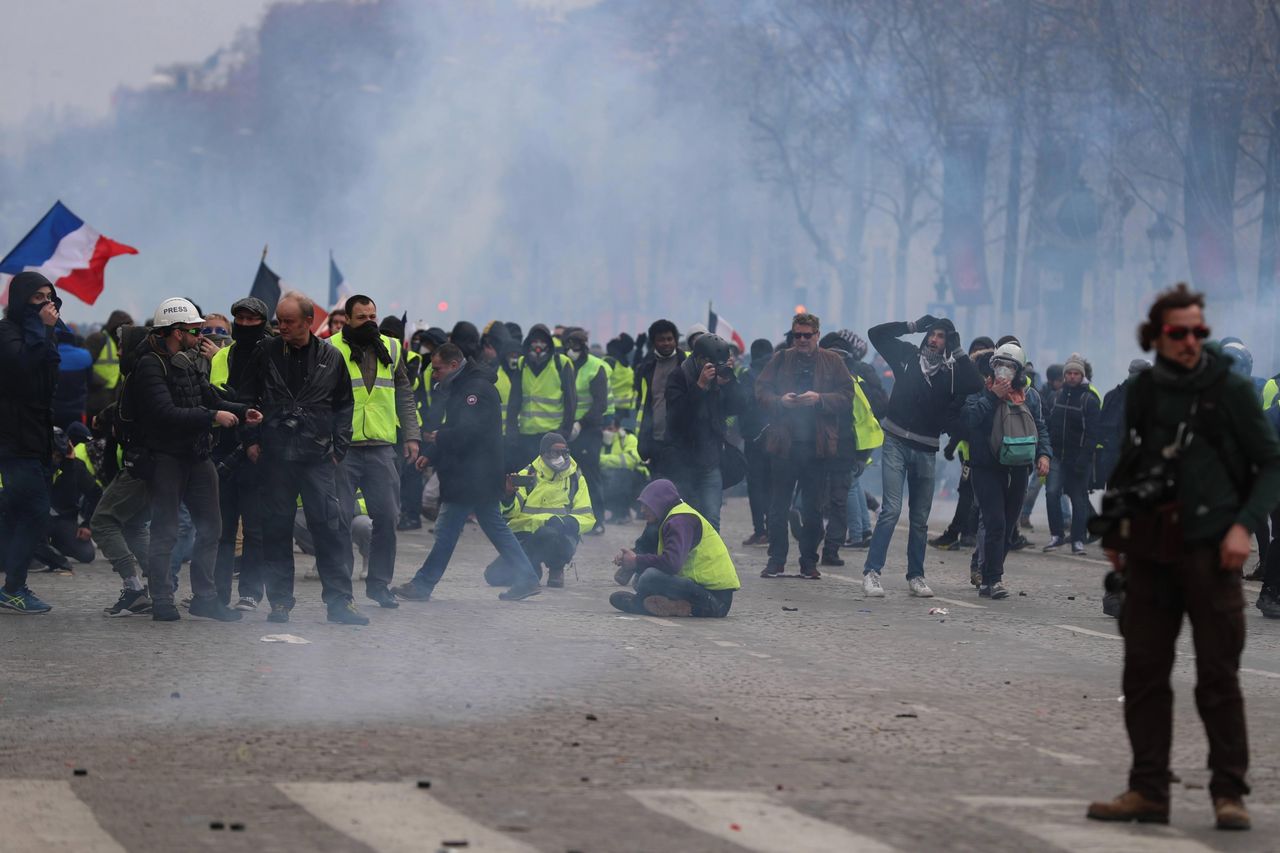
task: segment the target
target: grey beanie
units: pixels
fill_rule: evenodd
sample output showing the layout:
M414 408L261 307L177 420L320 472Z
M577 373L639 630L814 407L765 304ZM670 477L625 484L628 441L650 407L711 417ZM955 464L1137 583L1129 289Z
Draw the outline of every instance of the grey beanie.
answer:
M567 446L568 442L560 434L553 432L548 432L542 438L540 444L539 455L545 455L555 444L562 444Z
M264 301L256 297L249 296L236 301L231 308L231 313L233 317L236 311L240 309L244 309L257 314L265 321L269 320L271 315L271 311Z
M1063 373L1074 370L1079 372L1083 375L1087 374L1084 357L1077 353L1072 353L1068 359L1063 363Z

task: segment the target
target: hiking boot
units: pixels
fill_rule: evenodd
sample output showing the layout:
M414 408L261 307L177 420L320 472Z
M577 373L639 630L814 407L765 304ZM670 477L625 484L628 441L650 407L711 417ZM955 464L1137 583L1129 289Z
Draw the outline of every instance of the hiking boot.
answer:
M876 597L880 598L885 597L885 592L881 584L880 573L875 571L864 573L863 585L864 595L867 597Z
M1011 539L1009 547L1011 551L1019 551L1028 547L1032 544L1024 535L1019 532Z
M505 601L520 601L540 594L541 590L541 586L536 583L528 585L514 586L498 595L499 599Z
M548 588L563 588L565 585L565 571L563 567L558 568L548 568L547 585Z
M290 618L290 607L282 605L272 605L271 611L267 617L268 622L283 624L289 622Z
M1094 820L1123 822L1134 821L1141 823L1169 824L1169 810L1168 803L1157 802L1149 799L1137 791L1129 790L1112 800L1091 803L1087 810L1087 817Z
M43 601L25 586L21 589L12 593L6 590L0 589L0 608L6 609L26 615L32 615L50 612L52 606Z
M1085 556L1086 554L1085 544L1079 540L1071 543L1071 554L1074 556Z
M152 608L152 602L146 589L136 590L124 588L115 604L103 610L104 615L110 617L123 617L150 612Z
M178 609L171 601L154 603L152 609L152 615L153 621L165 622L174 621L179 621L181 617Z
M962 535L959 543L961 548L970 549L977 547L977 540L975 535Z
M785 565L773 562L769 562L762 571L760 577L765 578L774 578L783 576L785 573Z
M1065 539L1061 536L1056 536L1051 536L1050 541L1042 548L1042 552L1050 552L1055 550L1065 544Z
M399 607L399 603L391 590L384 586L379 586L366 590L366 597L371 600L379 604L380 607L388 609L395 609Z
M820 579L821 575L816 565L802 561L800 565L800 577L807 579ZM842 559L838 564L843 565ZM829 564L824 560L824 564Z
M392 587L390 591L399 599L410 601L429 601L431 597L431 591L418 586L415 582L410 581L398 586Z
M642 607L638 596L634 593L620 590L615 592L610 595L609 600L610 605L619 610L626 613L641 613L645 612Z
M363 626L370 624L369 618L360 612L352 599L347 599L341 602L336 602L328 606L327 621L339 624Z
M1234 797L1214 797L1213 802L1216 821L1216 828L1222 830L1249 830L1251 826L1251 821L1242 799Z
M229 607L216 598L197 598L193 599L188 609L192 616L214 619L218 621L227 622L240 621L244 614L240 611Z
M756 532L743 541L743 546L753 547L756 546L767 546L768 542L768 535L765 533Z
M256 611L258 602L257 600L251 597L241 597L234 606L234 609L244 612L251 612Z
M959 549L959 532L949 528L942 534L932 539L928 540L928 544L933 547L943 550L951 551Z
M644 612L650 615L660 617L690 617L692 613L692 603L682 599L673 599L659 595L649 595L644 598L641 603Z
M1280 596L1278 596L1272 591L1264 588L1260 593L1255 605L1265 617L1273 619L1280 619Z
M916 597L928 598L933 597L934 594L922 576L918 576L908 580L910 594Z
M821 558L820 564L824 566L832 566L837 567L845 565L845 561L840 557L837 551L832 550L830 551L824 551Z
M1119 618L1122 608L1124 600L1124 592L1105 592L1102 601L1104 615L1114 618ZM1276 615L1280 618L1280 612Z

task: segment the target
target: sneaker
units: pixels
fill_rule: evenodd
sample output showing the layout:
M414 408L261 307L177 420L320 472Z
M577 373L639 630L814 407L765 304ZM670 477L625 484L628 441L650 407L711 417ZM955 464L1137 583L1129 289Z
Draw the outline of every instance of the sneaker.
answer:
M835 567L844 566L845 562L836 551L824 551L821 558L820 564L824 566L831 566ZM802 568L802 574L804 573Z
M188 594L180 600L179 605L183 608L189 610L194 597L192 594Z
M743 546L753 547L756 546L767 546L768 542L768 535L764 533L754 533L742 542Z
M804 563L802 561L800 568L800 577L813 580L822 578L816 565ZM842 559L838 564L843 565ZM827 565L825 559L823 565Z
M1055 550L1065 544L1064 537L1055 535L1051 537L1050 541L1042 548L1042 551L1047 553Z
M563 567L559 568L549 568L546 587L551 588L563 588L565 585L564 575L565 571Z
M410 601L429 601L431 597L431 591L421 587L412 581L410 581L398 586L392 587L390 591L399 599Z
M1022 550L1028 547L1032 544L1024 535L1019 532L1012 539L1009 546L1011 551L1017 551Z
M847 547L859 550L865 550L869 548L872 537L869 535L858 541L853 541L846 543Z
M251 597L241 597L234 606L234 609L240 611L249 612L256 611L258 603L257 600Z
M172 621L179 621L181 617L178 608L171 602L166 602L154 603L152 609L152 615L153 621L165 622Z
M1273 619L1280 619L1280 596L1276 596L1272 591L1264 588L1260 593L1255 605L1265 617Z
M910 593L913 596L925 598L933 597L934 594L923 578L918 576L910 579L908 582Z
M240 621L244 615L241 611L228 607L216 598L194 598L188 608L191 615L226 622Z
M610 605L623 612L630 613L641 613L645 612L640 603L639 597L634 593L626 591L616 591L610 595L609 600Z
M26 615L32 615L50 612L52 606L43 601L28 588L24 587L13 594L0 588L0 608L6 609Z
M408 531L421 529L422 523L420 518L402 518L397 524L397 531Z
M989 594L986 596L994 600L1001 600L1009 597L1009 592L1002 582L996 582L988 587Z
M342 602L336 602L328 606L327 621L332 623L363 626L370 624L370 619L359 611L353 600L347 599Z
M1169 818L1168 803L1161 803L1149 799L1137 791L1130 790L1110 801L1091 803L1087 810L1087 817L1094 820L1123 822L1134 821L1142 823L1168 824Z
M885 592L881 584L880 576L880 572L868 572L864 574L863 585L864 595L867 597L885 597Z
M981 595L982 579L982 574L980 570L971 570L970 577L970 582L972 586L979 589Z
M976 536L970 535L962 535L959 543L961 548L970 549L977 547L977 541Z
M1085 543L1077 541L1071 543L1071 554L1074 556L1082 556L1086 555Z
M56 576L69 577L74 576L74 569L68 564L66 565L61 565L53 567L50 571Z
M133 590L126 588L121 590L120 598L110 607L104 609L104 615L110 617L123 617L150 612L152 608L152 602L145 588L141 590Z
M928 544L933 547L943 550L951 551L959 549L959 532L949 529L935 538L928 540Z
M387 609L395 609L399 607L399 603L393 593L386 586L380 586L366 590L366 597L378 603L380 607Z
M520 601L538 595L542 590L541 586L536 583L524 586L514 586L498 595L499 599L505 601Z
M1213 802L1216 821L1216 828L1222 830L1249 830L1251 826L1251 820L1242 800L1234 797L1214 797Z
M621 586L629 586L637 572L632 568L619 567L615 572L614 577L614 581Z
M762 571L760 577L765 578L774 578L783 576L785 573L785 566L774 562L769 562Z
M641 603L644 612L649 615L661 617L688 617L692 615L692 603L686 600L668 598L660 595L651 595L644 598Z
M268 622L283 624L289 622L290 618L290 608L285 605L272 605L271 610L267 617Z
M605 530L605 526L602 522L598 521L595 524L586 534L595 536L604 534Z

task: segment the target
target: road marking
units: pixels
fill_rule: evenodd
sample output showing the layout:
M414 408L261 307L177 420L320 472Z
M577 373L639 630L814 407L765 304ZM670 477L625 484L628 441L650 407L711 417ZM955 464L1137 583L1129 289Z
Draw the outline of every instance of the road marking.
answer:
M1212 848L1185 837L1182 833L1166 826L1092 822L1083 816L1088 803L1081 800L1041 797L962 796L955 799L977 808L990 807L986 815L1019 831L1036 837L1056 847L1078 853L1208 853Z
M741 644L732 641L716 640L711 640L715 645L728 648L736 648L741 647Z
M803 850L807 853L890 853L894 848L835 824L813 818L774 801L766 795L752 792L684 790L640 790L629 793L648 809L677 820L697 830L759 853L775 853L780 850Z
M754 652L748 651L747 654L753 657L764 659L771 659L771 655L764 653Z
M1091 629L1069 625L1062 624L1053 626L1055 627L1079 634L1114 640L1122 640L1120 635L1102 632Z
M985 605L976 604L971 602L962 601L935 595L934 599L959 607L973 609L987 609Z
M13 820L4 832L2 847L6 853L126 853L125 848L119 844L99 824L90 808L76 796L69 782L44 780L0 780L0 802Z
M491 851L495 853L537 853L534 848L474 821L407 783L352 782L348 783L276 783L277 789L318 819L349 837L379 853L418 853L439 848L447 841L466 841L468 851Z
M1033 747L1036 751L1044 755L1055 759L1068 766L1094 766L1100 763L1093 759L1071 753L1053 751L1049 749L1040 747Z
M1280 679L1280 673L1276 673L1267 671L1250 668L1241 668L1240 672L1274 679Z

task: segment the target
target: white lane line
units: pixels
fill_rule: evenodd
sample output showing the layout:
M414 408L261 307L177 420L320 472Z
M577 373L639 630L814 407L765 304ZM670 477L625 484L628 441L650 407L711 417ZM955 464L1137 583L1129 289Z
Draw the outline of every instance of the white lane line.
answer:
M774 801L764 794L752 792L685 790L638 790L629 793L648 809L677 820L697 830L759 853L774 853L781 850L803 850L807 853L889 853L893 848L869 837L855 833L838 825L816 819ZM667 849L697 849L671 844Z
M1091 629L1075 626L1062 624L1053 626L1055 627L1079 634L1114 640L1122 640L1121 635L1102 632Z
M935 595L934 599L959 607L971 609L987 609L985 605L976 604L971 602L962 601Z
M1093 759L1071 753L1054 751L1043 747L1032 747L1038 752L1048 757L1054 758L1063 764L1069 766L1094 766L1100 763Z
M962 796L955 799L977 808L990 807L986 815L1024 833L1034 836L1055 847L1075 853L1208 853L1212 848L1186 837L1178 831L1164 826L1090 822L1083 816L1087 805L1083 800L1041 797Z
M736 648L741 647L741 644L736 642L720 640L712 640L711 642L719 647L732 648Z
M1267 671L1250 668L1241 668L1240 672L1252 675L1275 679L1280 679L1280 673L1271 672Z
M407 783L354 782L350 783L277 783L276 788L321 821L378 853L419 853L440 848L447 841L467 841L467 851L483 851L495 853L537 853L534 848L474 821Z
M126 853L126 849L100 826L90 808L76 796L69 782L44 780L2 780L0 784L0 802L14 821L4 832L0 847L7 853Z

